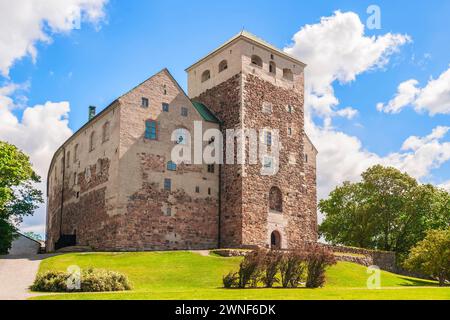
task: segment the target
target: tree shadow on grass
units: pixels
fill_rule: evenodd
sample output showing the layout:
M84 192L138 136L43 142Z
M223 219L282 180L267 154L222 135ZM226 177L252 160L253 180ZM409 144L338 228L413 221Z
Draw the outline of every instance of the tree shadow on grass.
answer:
M404 282L399 284L401 286L434 286L438 287L438 283L434 281L430 280L420 279L414 279L404 276L399 276L400 279L404 280Z

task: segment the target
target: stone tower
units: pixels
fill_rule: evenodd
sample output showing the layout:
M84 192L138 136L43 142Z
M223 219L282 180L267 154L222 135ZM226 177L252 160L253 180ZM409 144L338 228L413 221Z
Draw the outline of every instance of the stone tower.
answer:
M271 145L266 131L278 130L281 147L279 154L279 171L274 175L261 175L260 171L265 161L260 161L256 164L225 164L221 166L220 179L220 247L249 247L256 246L292 248L304 241L317 241L316 178L315 164L317 151L304 132L304 72L305 64L253 35L243 31L209 54L188 68L188 94L191 99L201 102L211 109L222 122L221 129L225 136L225 129L248 129L263 130L264 142Z

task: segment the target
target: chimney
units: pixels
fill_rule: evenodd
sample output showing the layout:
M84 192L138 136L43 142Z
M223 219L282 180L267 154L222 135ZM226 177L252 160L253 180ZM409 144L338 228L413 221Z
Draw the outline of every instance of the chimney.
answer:
M89 121L93 118L95 117L96 113L96 107L94 106L89 106Z

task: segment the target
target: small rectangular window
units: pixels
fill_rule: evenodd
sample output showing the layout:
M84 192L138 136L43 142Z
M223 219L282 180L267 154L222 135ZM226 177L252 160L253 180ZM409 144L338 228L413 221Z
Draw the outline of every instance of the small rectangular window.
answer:
M171 161L170 160L167 164L167 170L172 171L176 171L176 163L175 163Z
M165 216L166 215L167 216L171 216L172 214L171 207L167 207L166 210Z
M215 168L214 164L208 164L207 167L207 172L212 173L214 173L215 169Z
M155 140L157 139L157 125L156 121L152 120L147 120L145 123L145 137L146 139Z
M163 112L169 112L169 104L167 103L162 103L162 108Z
M66 167L69 168L70 166L70 151L67 152Z
M170 191L171 191L171 179L166 178L165 180L164 178L164 189Z
M142 97L141 102L141 106L145 108L148 108L149 104L149 102L148 98Z
M264 157L264 164L263 162L264 168L270 169L273 168L273 161L272 157L266 157L268 156Z
M266 114L271 114L272 112L272 104L270 103L264 102L262 106L262 112Z
M289 127L288 130L288 135L291 136L292 134L292 128Z
M308 161L308 156L309 155L305 154L305 163L309 162Z
M188 115L188 109L186 107L182 107L181 110L181 116L187 117Z
M208 188L208 195L211 195L211 188Z
M272 133L270 132L266 132L266 144L269 146L273 145L272 144Z
M197 193L201 192L200 191L200 190L199 186L196 186L195 191Z

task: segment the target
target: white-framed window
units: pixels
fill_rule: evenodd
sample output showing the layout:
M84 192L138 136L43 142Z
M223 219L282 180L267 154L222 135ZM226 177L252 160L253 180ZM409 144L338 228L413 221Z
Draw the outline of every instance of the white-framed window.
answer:
M273 161L274 161L273 157L269 156L264 156L263 161L263 167L266 169L270 170L274 168L274 164Z
M265 130L265 139L264 137L266 145L271 146L272 144L272 132L267 130L266 132Z
M271 114L272 112L272 104L267 102L263 102L262 107L262 112L266 114Z

